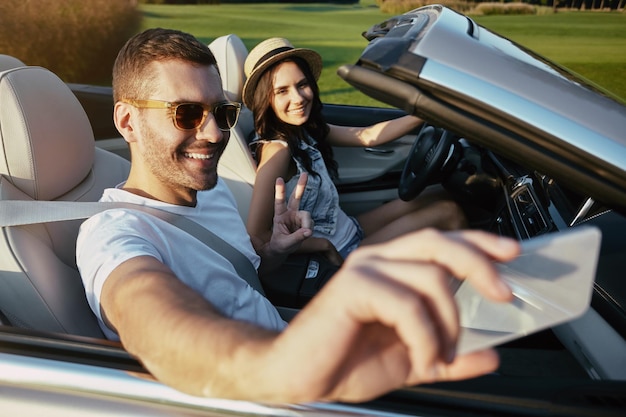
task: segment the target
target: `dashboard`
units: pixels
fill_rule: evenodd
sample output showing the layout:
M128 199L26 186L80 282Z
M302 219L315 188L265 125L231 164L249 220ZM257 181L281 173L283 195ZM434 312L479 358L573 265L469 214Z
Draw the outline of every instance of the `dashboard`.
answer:
M583 224L589 224L599 227L603 235L602 245L591 306L626 340L626 282L623 278L623 273L626 269L626 260L623 255L626 248L626 243L623 238L626 234L626 217L589 197L563 186L551 177L538 171L526 168L506 158L461 139L462 155L455 168L443 182L444 186L460 201L469 218L470 227L477 228L521 240Z

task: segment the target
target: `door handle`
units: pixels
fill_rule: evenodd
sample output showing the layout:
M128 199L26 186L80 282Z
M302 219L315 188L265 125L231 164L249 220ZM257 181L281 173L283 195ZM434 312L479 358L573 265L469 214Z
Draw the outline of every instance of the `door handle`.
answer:
M364 148L365 152L381 155L390 154L394 152L393 149L376 148L370 147L366 147Z

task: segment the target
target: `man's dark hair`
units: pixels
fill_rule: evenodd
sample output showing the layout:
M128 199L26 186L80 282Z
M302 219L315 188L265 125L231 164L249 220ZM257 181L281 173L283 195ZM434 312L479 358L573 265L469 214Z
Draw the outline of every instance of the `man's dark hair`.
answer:
M149 64L155 61L180 60L203 66L217 66L215 58L207 45L201 42L191 34L176 30L159 28L153 28L140 33L129 39L119 52L113 68L113 96L115 102L124 99L142 99L150 94L153 88L154 75Z

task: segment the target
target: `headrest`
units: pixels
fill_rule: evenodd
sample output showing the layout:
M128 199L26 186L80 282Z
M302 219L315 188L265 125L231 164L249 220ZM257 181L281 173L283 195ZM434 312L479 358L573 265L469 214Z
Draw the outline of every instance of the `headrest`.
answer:
M245 80L244 69L244 65L248 52L247 48L239 37L233 34L229 34L217 38L208 45L216 59L222 80L222 86L227 99L231 101L242 102L242 91Z
M0 71L4 71L10 69L25 66L25 64L20 60L12 56L3 54L0 54Z
M0 175L4 176L16 187L34 199L41 200L53 200L69 191L81 182L89 173L93 163L95 148L94 137L89 120L78 100L66 84L53 73L41 67L21 67L0 72Z

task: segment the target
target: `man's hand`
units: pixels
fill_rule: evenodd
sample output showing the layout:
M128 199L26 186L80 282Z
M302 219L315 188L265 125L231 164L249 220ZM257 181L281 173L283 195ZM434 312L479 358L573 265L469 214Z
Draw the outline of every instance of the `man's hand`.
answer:
M499 278L492 261L508 261L519 253L519 246L512 240L477 231L451 233L423 230L377 245L368 245L356 250L349 256L341 269L279 335L249 323L225 318L195 292L183 284L153 257L135 257L116 269L103 288L103 305L126 346L160 380L190 394L265 402L294 403L317 401L366 401L397 388L416 384L470 378L495 370L498 364L497 354L490 349L456 357L455 348L460 329L456 307L449 285L449 276L469 280L484 296L496 301L509 301L513 295ZM164 329L171 337L163 339Z
M308 177L306 173L302 173L299 178L295 189L292 193L287 204L285 204L285 184L283 178L277 178L275 188L275 207L274 211L272 235L269 244L269 250L274 253L281 255L288 255L298 249L301 243L312 235L312 230L313 224L310 213L306 211L299 210L300 202L303 195Z
M295 318L274 344L270 373L289 383L284 384L282 394L275 384L271 396L296 402L317 400L364 401L403 386L473 377L496 370L498 363L497 354L491 349L456 357L455 350L460 330L456 306L449 285L449 276L468 280L486 297L495 301L509 301L512 297L510 289L501 281L493 264L493 260L508 261L520 253L516 241L477 231L467 231L447 234L431 230L422 230L382 244L366 246L355 250L338 273Z

